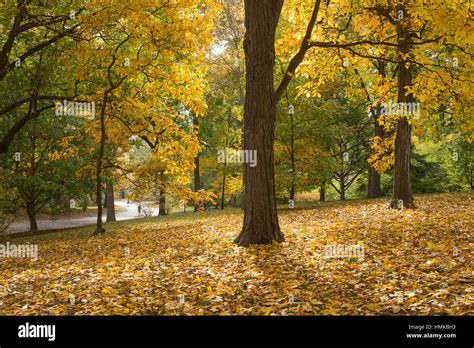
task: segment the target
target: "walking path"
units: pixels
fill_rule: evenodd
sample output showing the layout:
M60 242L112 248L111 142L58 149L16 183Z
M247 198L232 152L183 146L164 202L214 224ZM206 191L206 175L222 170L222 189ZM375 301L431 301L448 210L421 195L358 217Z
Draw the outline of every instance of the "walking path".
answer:
M91 216L89 217L85 217L66 219L68 218L53 220L37 220L39 230L52 230L86 226L95 224L97 220L97 216ZM138 204L134 203L130 203L128 206L126 202L117 201L114 205L122 207L126 210L124 211L116 212L116 220L119 221L136 219L144 217L142 215L138 215ZM19 221L17 222L13 222L6 231L7 234L20 233L29 231L29 221ZM103 216L103 220L105 223L106 212Z

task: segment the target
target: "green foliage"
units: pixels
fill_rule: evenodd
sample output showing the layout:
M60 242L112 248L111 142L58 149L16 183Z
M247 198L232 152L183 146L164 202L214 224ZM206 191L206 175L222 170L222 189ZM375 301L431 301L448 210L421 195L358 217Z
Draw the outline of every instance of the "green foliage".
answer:
M428 156L416 152L412 153L412 188L414 193L438 193L447 192L449 188L449 182L448 175L446 171L439 162L429 161Z
M91 142L81 128L82 119L69 116L57 116L49 112L36 119L29 122L12 145L12 149L7 155L2 157L2 164L9 168L7 177L3 180L2 187L6 190L17 192L23 207L29 207L33 212L38 212L54 198L65 196L69 198L80 198L88 189L89 178L86 172L80 171L90 160L85 147ZM20 162L14 162L14 156L16 152L20 152Z

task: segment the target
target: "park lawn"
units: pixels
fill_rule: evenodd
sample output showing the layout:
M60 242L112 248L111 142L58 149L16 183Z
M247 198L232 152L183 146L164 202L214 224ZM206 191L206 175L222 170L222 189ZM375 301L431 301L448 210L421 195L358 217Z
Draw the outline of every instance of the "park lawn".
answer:
M10 243L37 243L39 254L38 261L8 258L0 259L0 315L296 315L417 315L436 314L459 315L474 314L473 307L474 292L472 262L474 222L474 195L466 193L423 196L416 197L417 210L387 210L388 199L331 204L309 209L280 210L280 225L287 239L284 244L241 248L231 243L241 229L242 213L237 209L200 213L174 214L170 216L109 224L105 235L92 236L92 227L21 238L8 237ZM363 258L325 258L325 247L329 245L357 245L363 248Z

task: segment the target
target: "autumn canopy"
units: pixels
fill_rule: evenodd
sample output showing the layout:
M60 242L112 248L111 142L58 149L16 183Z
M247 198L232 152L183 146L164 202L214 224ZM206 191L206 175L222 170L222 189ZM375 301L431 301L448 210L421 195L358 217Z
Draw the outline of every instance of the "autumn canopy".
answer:
M0 9L0 248L0 315L75 314L307 315L436 314L457 315L472 314L472 289L466 285L471 274L469 256L472 248L474 195L473 22L470 1L333 0L3 0Z

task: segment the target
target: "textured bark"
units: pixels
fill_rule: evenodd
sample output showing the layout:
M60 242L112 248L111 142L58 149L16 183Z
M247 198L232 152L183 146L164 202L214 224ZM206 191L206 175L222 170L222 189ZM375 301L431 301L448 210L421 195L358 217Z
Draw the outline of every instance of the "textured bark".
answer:
M346 191L345 190L345 186L343 182L342 183L340 186L340 200L342 201L346 200L346 194L345 196Z
M393 198L391 204L391 208L399 208L399 200L403 200L403 208L414 208L414 203L412 194L410 165L411 159L411 126L404 117L397 122L397 130L395 142L395 161L394 184Z
M30 232L34 232L38 231L38 227L36 217L36 212L34 208L35 207L29 206L27 204L26 211L29 219L30 225Z
M87 211L89 200L89 199L88 195L84 195L82 202L82 210L83 212Z
M221 194L221 210L225 209L224 208L225 198L225 193L226 175L226 163L224 163L224 167L222 183Z
M200 166L200 153L198 153L195 158L194 161L195 166L194 167L194 192L198 192L201 188ZM197 136L199 136L198 132L199 126L199 122L198 118L194 114L193 119L193 125L194 125ZM203 208L201 204L195 202L194 205L194 212L200 211Z
M162 183L163 187L160 189L159 196L159 215L161 216L165 216L166 214L166 195L164 187L165 176L164 171L162 171L160 172L160 176Z
M294 200L295 195L296 191L296 182L295 184L296 176L296 166L295 161L296 163L295 154L295 138L294 119L293 114L290 114L290 128L291 132L290 137L290 158L292 179L290 190L290 200Z
M244 47L246 58L246 89L244 115L244 125L243 144L244 150L257 150L258 165L251 168L248 164L244 165L243 178L245 188L244 197L244 224L241 232L234 242L241 246L247 246L251 244L270 244L274 241L283 242L284 238L278 222L274 183L274 129L276 113L276 97L274 92L275 32L283 2L282 0L245 0L245 23L246 31L244 43Z
M378 198L382 197L381 182L381 177L379 173L371 166L369 166L368 175L368 193L367 197L370 198Z
M289 198L290 200L294 200L295 196L296 188L294 183L292 183L289 191Z
M197 192L201 189L200 167L200 161L199 154L195 157L194 180L194 191ZM194 203L194 212L200 211L202 209L202 205L198 203Z
M103 208L106 209L108 205L107 201L108 199L108 193L107 191L108 187L106 183L104 198L103 204Z
M391 209L400 207L399 200L403 201L403 208L413 208L414 204L412 192L411 179L411 126L407 118L403 117L398 120L397 125L397 130L395 142L394 188L392 201L390 205ZM404 19L397 22L397 33L399 49L398 80L398 89L397 102L410 103L414 101L413 95L406 92L406 87L412 86L413 65L407 62L407 56L411 51L411 44L412 42L409 29L410 20L409 15L403 5L399 5L398 9L404 12Z
M320 189L320 195L319 200L320 202L324 202L326 199L326 182L322 182Z
M227 155L226 155L224 160L223 173L222 183L221 192L221 210L223 210L224 209L225 195L226 174L227 166ZM226 152L227 150L228 143L229 141L228 134L226 134L225 149ZM226 122L229 122L229 118L228 116L228 121Z
M107 204L106 209L107 207L107 213L106 222L116 221L114 201L114 193L113 182L111 178L108 178L107 182L106 183L106 200Z
M166 198L164 190L162 190L160 191L159 204L159 214L160 216L164 216L167 215L166 212Z
M97 213L97 217L96 228L94 234L104 233L106 231L103 227L102 215L103 213L102 198L102 173L103 161L105 149L106 136L105 121L105 117L106 103L108 96L108 90L104 94L103 102L100 115L100 125L101 133L99 150L97 162L96 167L96 185Z

